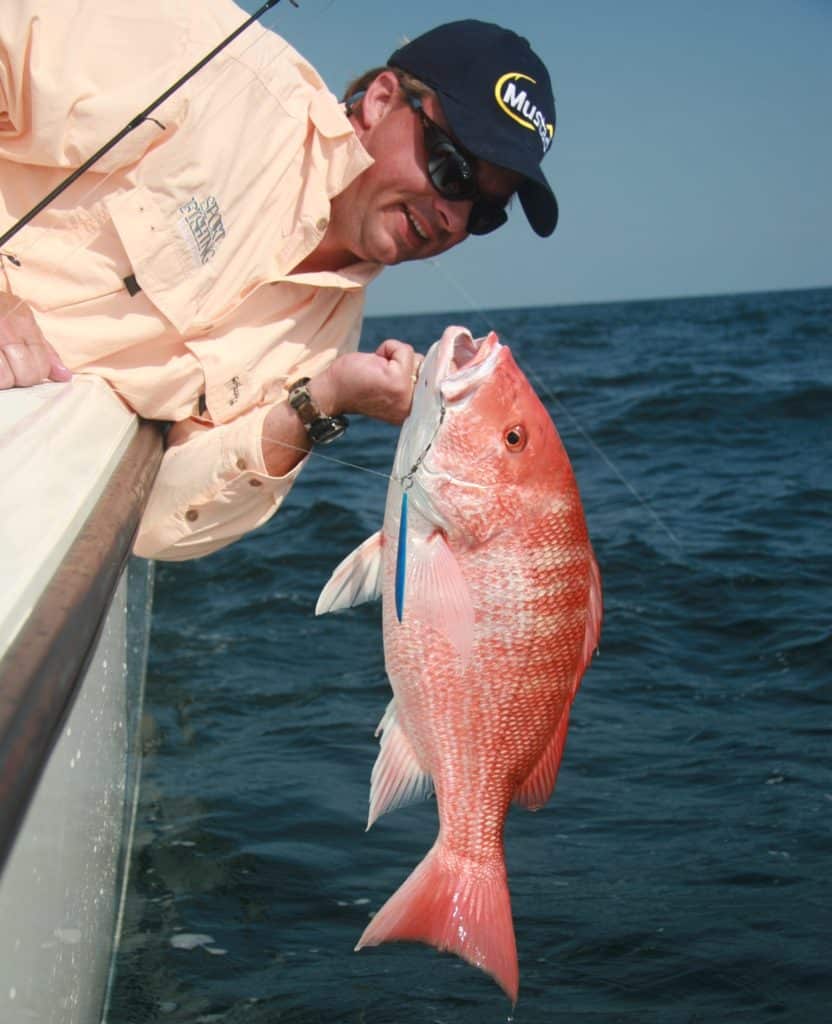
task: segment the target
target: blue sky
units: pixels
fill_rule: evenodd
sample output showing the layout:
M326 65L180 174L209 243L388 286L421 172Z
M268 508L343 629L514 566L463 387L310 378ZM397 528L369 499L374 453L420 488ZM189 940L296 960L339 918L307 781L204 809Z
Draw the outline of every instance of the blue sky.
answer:
M829 109L832 90L832 0L701 0L697 3L593 0L518 0L510 4L488 0L427 0L405 5L376 0L301 0L297 10L284 0L264 20L311 60L336 94L355 73L383 62L402 41L442 22L470 16L499 22L526 36L550 70L557 102L557 134L543 166L558 196L562 220L551 239L538 239L517 206L508 225L488 238L473 238L436 260L388 269L369 289L368 315L601 301L832 285L832 134Z

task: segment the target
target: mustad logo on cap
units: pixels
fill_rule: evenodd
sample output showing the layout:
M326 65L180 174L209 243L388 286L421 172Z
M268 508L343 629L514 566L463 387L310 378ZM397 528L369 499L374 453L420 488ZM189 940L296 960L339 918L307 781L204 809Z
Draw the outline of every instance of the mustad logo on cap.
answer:
M528 87L522 84L526 82L536 85L536 80L520 72L510 72L501 76L496 82L494 91L497 102L502 111L522 126L538 133L545 154L551 144L554 133L554 125L546 121L546 117L529 95Z

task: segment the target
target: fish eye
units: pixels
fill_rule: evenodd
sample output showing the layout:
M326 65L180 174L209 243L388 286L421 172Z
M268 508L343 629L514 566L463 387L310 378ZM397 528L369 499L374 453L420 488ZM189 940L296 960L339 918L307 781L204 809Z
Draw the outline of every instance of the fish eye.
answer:
M522 451L525 447L527 442L527 433L525 427L521 424L517 424L507 429L504 433L504 442L508 450L514 452Z

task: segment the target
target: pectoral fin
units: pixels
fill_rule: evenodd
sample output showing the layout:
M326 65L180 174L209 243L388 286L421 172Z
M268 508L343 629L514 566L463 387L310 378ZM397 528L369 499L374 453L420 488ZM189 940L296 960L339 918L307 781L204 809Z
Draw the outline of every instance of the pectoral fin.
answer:
M468 662L473 644L474 632L474 610L469 589L458 562L444 535L438 531L425 540L412 540L409 547L406 583L407 603L405 617L412 615L446 635L459 653L464 666Z
M337 566L319 596L315 611L316 615L337 611L379 598L381 593L383 535L379 530L366 540Z

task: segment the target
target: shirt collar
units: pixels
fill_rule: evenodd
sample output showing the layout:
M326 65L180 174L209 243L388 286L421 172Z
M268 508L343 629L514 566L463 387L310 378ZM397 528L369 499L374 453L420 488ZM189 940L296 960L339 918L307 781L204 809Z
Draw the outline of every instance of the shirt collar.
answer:
M348 290L366 287L379 275L384 268L383 264L370 261L359 261L337 271L316 271L295 273L284 276L282 280L294 283L318 287L333 287Z

